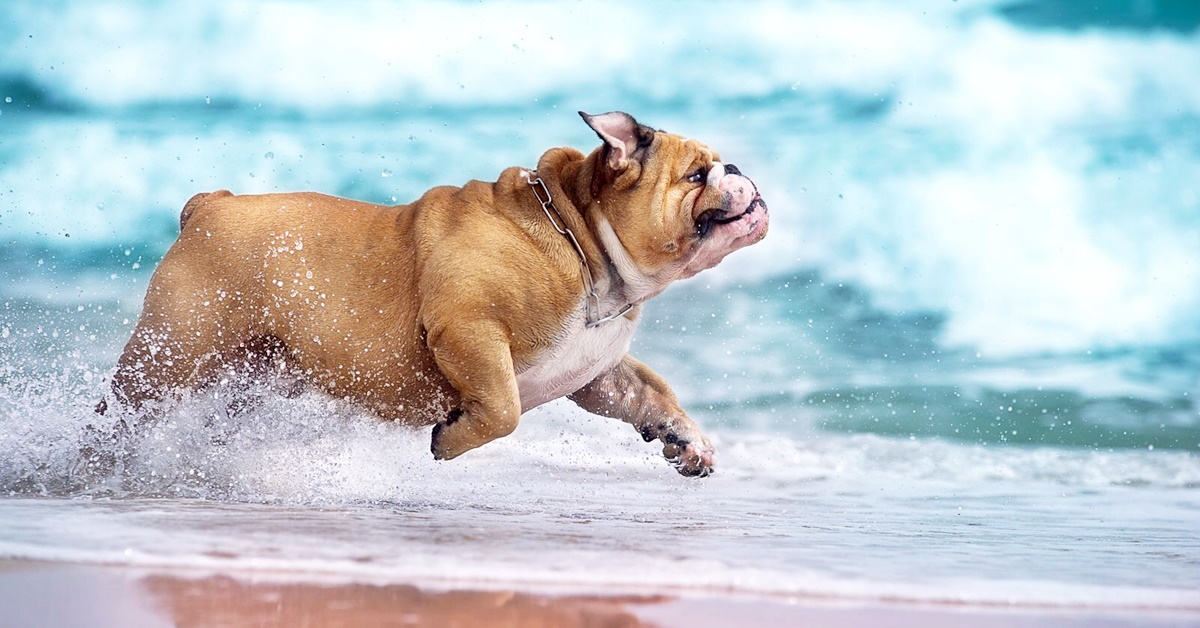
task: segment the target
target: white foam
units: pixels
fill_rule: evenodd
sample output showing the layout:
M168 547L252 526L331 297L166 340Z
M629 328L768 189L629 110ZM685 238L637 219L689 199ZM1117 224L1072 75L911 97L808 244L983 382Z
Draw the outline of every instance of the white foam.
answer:
M959 602L1118 607L1192 608L1198 603L1179 562L1157 563L1152 578L1145 570L1153 550L1191 552L1177 535L1200 481L1200 464L1187 452L1098 451L980 446L815 433L803 438L762 431L708 429L718 451L718 474L701 481L679 477L629 425L585 414L567 402L554 402L525 415L517 432L450 462L434 461L429 451L429 431L380 422L356 408L313 392L289 400L268 395L236 417L227 416L228 393L219 388L194 397L110 450L121 455L119 469L108 475L75 475L83 424L100 420L90 410L94 390L87 378L68 368L61 377L29 377L10 371L0 393L0 483L18 499L0 500L0 557L242 572L297 572L361 582L525 583L538 587L594 587ZM890 552L907 552L928 549L920 578L906 577ZM1136 533L1136 549L1088 540ZM962 553L978 558L964 571Z
M98 445L84 437L85 424L106 428L106 418L91 413L100 380L81 364L67 363L59 376L28 378L11 372L0 394L0 485L12 490L57 495L114 491L129 496L172 495L305 504L350 504L368 502L462 503L474 497L480 476L519 476L526 473L578 482L592 475L605 477L605 483L646 482L686 486L658 455L659 445L643 443L629 425L587 414L562 399L524 415L516 433L451 462L436 462L429 453L429 430L381 422L355 407L312 391L290 400L264 392L258 406L232 418L228 413L229 392L222 388L196 395L130 440ZM867 435L841 436L816 433L708 429L719 452L720 480L782 487L819 480L958 483L977 488L1004 482L1047 490L1135 486L1175 489L1200 486L1200 464L1187 451L1073 450L962 445L928 439L900 440ZM125 454L119 470L98 477L79 475L79 448L85 443ZM527 502L521 483L491 488L517 505ZM539 499L570 500L576 495L551 491ZM602 491L601 484L585 490Z

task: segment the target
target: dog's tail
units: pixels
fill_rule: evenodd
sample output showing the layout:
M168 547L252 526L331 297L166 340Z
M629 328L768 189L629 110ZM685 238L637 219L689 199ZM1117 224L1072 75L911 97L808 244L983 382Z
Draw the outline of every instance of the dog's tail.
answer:
M233 193L227 190L219 190L209 193L199 193L195 195L185 203L180 215L180 229L182 230L196 209L204 205L209 199L233 196Z

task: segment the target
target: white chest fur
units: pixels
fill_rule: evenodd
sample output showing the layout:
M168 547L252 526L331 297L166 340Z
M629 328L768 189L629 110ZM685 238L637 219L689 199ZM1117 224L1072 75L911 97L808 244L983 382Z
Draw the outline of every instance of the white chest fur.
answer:
M568 330L554 347L544 353L532 364L516 375L523 412L549 401L574 392L618 364L628 351L633 333L637 326L637 321L624 317L620 317L592 328L584 327L582 311L567 326Z

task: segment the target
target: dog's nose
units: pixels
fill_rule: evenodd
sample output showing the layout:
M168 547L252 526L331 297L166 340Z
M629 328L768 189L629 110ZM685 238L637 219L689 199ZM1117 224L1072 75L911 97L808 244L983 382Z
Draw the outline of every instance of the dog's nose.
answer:
M742 174L738 168L734 165L730 164L724 164L725 174L741 175Z

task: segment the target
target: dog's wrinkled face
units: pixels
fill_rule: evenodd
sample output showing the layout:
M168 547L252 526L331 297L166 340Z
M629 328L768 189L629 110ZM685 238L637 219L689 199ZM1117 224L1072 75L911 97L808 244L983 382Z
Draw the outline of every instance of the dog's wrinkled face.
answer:
M645 279L647 292L655 293L676 279L685 278L718 264L729 253L759 241L768 233L768 210L754 183L731 164L723 164L715 151L700 142L639 125L632 117L619 111L595 116L582 115L605 143L595 154L601 182L596 191L605 220L600 235L622 275L635 271ZM614 236L622 250L614 250Z

